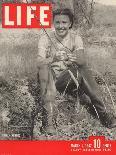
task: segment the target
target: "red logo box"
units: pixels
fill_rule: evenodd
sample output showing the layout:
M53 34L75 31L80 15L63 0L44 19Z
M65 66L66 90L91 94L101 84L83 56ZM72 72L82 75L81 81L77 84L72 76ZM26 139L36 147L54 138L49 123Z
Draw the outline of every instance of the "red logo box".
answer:
M52 5L50 4L44 4L46 3L39 4L34 4L14 3L3 3L2 6L2 27L5 28L51 28L52 18Z

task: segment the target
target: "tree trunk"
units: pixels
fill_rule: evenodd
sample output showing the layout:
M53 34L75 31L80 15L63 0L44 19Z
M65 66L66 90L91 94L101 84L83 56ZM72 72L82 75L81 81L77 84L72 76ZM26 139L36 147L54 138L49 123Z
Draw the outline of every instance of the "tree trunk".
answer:
M93 15L94 17L94 0L91 0L91 2L87 0L74 0L74 14L75 18L74 21L75 19L75 24L77 27L86 26L90 28L90 26L91 28L94 22Z
M55 9L60 8L70 8L73 12L73 1L75 0L51 0L54 5Z

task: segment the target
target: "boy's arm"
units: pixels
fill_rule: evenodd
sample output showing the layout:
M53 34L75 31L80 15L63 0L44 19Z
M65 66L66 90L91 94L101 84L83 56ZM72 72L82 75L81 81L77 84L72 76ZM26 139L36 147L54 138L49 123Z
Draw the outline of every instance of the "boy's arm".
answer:
M53 62L53 58L52 57L46 58L44 58L40 56L38 58L38 67L41 65L47 65L52 63Z
M71 52L73 53L67 54L68 55L69 63L71 63L71 62L76 64L77 65L79 66L77 67L84 67L86 64L86 54L84 50L83 40L82 39L80 35L78 34L77 34L73 36L74 40L73 38L73 49L75 49Z
M45 35L43 36L39 39L38 48L38 56L37 54L38 67L42 65L46 65L51 63L53 60L53 58L51 57L47 57L47 54L50 52L49 49L50 51L49 46L50 46L49 43L48 37Z
M68 54L69 63L70 62L75 63L79 66L77 67L82 67L86 65L86 56L84 50L85 49L80 49L73 51L73 53L72 54Z

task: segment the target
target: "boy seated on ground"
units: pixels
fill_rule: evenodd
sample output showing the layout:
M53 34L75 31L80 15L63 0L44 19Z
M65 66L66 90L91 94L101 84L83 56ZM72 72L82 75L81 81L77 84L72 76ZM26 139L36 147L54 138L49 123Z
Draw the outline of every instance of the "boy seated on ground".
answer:
M58 92L63 93L65 89L66 89L65 93L71 95L75 97L75 93L79 95L80 99L85 93L89 97L91 101L91 105L87 105L90 107L92 114L97 115L97 116L103 125L109 128L113 128L116 127L116 118L105 110L105 106L102 100L102 95L95 81L92 77L91 73L86 64L86 54L84 50L83 43L82 39L79 34L75 32L71 29L73 24L73 15L71 11L70 10L66 8L67 9L59 9L54 11L53 14L53 22L55 30L50 33L49 36L45 34L46 35L41 36L38 46L38 58L39 76L41 88L41 92L43 103L44 110L43 111L43 120L42 118L43 127L44 131L48 133L53 133L55 132L55 128L53 123L55 104L56 89ZM75 78L76 78L77 74L78 71L78 80L79 86L77 92L73 91L78 87L74 81L71 76L72 73Z

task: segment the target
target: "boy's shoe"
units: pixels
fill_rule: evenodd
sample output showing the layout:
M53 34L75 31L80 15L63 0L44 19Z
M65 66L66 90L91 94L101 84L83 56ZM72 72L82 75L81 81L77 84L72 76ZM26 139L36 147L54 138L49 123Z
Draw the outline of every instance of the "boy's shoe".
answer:
M50 135L51 136L56 135L56 130L53 125L48 125L50 126L42 127L40 128L40 132L43 134Z

